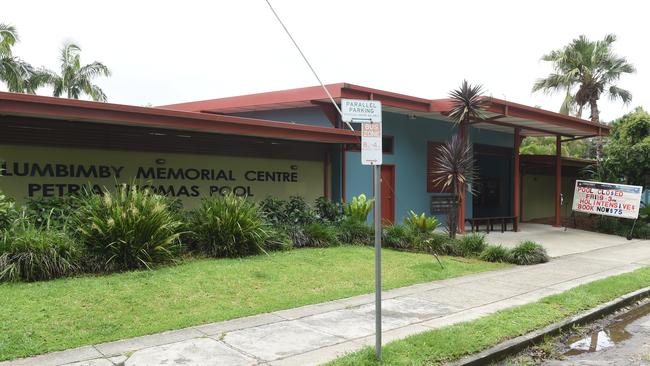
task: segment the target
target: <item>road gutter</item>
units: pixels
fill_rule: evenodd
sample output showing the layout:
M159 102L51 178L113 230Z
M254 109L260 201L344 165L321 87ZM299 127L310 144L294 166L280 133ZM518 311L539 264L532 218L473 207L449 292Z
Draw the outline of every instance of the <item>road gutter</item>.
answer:
M557 335L562 331L578 325L582 325L612 313L622 308L643 298L650 296L650 286L649 286L622 296L582 313L550 325L546 327L518 337L508 340L481 352L465 357L457 361L448 364L452 366L465 366L484 365L499 361L509 356L517 353L532 345L540 343L548 336L553 336Z

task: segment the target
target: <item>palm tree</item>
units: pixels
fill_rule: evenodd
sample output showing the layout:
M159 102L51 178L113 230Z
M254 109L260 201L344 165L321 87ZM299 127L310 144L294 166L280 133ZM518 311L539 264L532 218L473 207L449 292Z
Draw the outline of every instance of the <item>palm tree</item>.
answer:
M31 93L33 94L43 81L42 75L42 70L36 70L28 63L13 55L12 48L19 39L18 34L14 26L0 23L0 80L5 83L6 87L10 92Z
M53 96L60 97L65 94L67 98L79 99L84 94L88 96L95 101L106 101L107 97L100 87L92 83L93 79L99 76L110 76L111 73L107 66L98 61L82 66L80 60L80 54L81 48L77 45L73 43L65 43L61 49L60 59L61 65L61 71L60 75L50 72L46 82L53 86Z
M449 234L453 239L460 223L458 216L458 207L463 201L461 198L466 190L474 194L473 183L475 183L477 175L472 150L472 146L459 136L455 135L451 140L441 145L437 150L437 155L433 156L436 168L432 172L432 179L435 184L441 184L444 190L451 189L453 203L448 216L448 222Z
M573 110L576 116L581 118L584 106L589 104L590 110L590 121L600 123L598 105L601 95L606 94L612 100L620 100L626 104L630 102L632 97L630 92L615 85L622 75L636 72L634 66L627 61L625 57L617 56L612 50L612 45L616 40L616 36L608 33L602 41L592 41L582 35L575 39L568 45L543 56L541 60L553 63L554 72L545 78L538 79L533 86L533 91L555 92L560 91L565 93L565 99L560 110L561 113L569 114Z

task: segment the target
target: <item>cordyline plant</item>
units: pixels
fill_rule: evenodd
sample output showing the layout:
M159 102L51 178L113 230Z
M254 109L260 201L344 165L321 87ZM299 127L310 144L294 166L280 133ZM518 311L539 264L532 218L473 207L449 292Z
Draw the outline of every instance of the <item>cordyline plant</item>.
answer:
M438 185L442 185L444 190L451 190L453 203L448 216L448 221L449 234L453 239L457 230L458 224L458 209L460 202L460 195L464 193L466 189L471 193L474 194L473 184L477 179L476 169L472 152L472 147L457 136L453 136L451 140L440 146L437 150L437 155L433 157L435 162L436 168L433 172L433 182Z
M458 125L459 130L465 130L470 121L484 119L484 115L483 110L488 107L489 101L482 96L484 90L481 84L473 85L469 83L464 79L459 89L452 90L449 94L449 98L452 104L452 107L447 117ZM467 134L463 131L462 135L465 135L465 141L467 141Z
M474 194L472 185L477 179L476 169L471 146L468 141L467 125L472 121L484 119L484 110L490 102L482 96L483 90L482 85L473 85L464 80L459 89L453 90L448 94L452 105L449 113L448 118L458 125L459 134L455 136L437 149L437 155L433 157L436 167L431 178L435 184L440 185L446 190L451 190L453 203L448 214L448 221L447 225L450 237L454 238L459 226L465 223L458 223L458 208L462 202L461 198L466 190Z

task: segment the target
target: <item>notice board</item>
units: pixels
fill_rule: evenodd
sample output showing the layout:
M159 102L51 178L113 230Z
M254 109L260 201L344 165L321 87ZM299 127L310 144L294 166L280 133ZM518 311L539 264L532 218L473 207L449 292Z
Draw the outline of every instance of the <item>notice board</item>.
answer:
M576 182L572 209L579 212L632 219L638 218L640 204L642 192L642 187L629 185L611 183L577 180Z

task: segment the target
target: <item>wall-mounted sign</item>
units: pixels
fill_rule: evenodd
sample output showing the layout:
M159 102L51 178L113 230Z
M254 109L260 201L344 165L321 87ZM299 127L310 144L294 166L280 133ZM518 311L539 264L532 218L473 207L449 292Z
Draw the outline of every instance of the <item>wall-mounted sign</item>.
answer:
M117 184L130 183L146 186L159 193L180 199L187 208L195 207L202 197L225 194L231 192L239 196L247 196L257 201L269 196L288 199L292 195L302 196L310 202L324 194L324 171L323 162L206 155L175 154L140 152L0 145L0 190L22 203L25 199L43 197L57 197L88 189L99 192L104 187L111 189Z
M382 123L382 109L380 101L368 100L342 99L341 104L342 120L345 122L371 122Z
M382 141L382 123L361 123L361 159L363 165L381 165L383 156Z
M573 210L579 212L632 219L638 218L640 204L642 192L642 186L637 186L608 183L577 180L576 182L573 203Z

